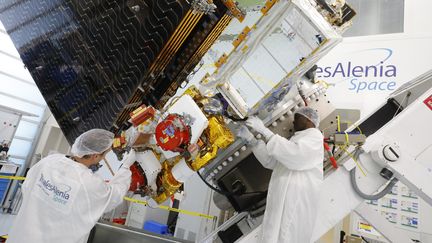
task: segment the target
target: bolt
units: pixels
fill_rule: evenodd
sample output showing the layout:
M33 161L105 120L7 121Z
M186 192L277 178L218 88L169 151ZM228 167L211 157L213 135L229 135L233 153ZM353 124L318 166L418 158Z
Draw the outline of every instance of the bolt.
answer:
M136 12L139 12L140 10L140 6L139 5L135 5L131 7L132 10Z

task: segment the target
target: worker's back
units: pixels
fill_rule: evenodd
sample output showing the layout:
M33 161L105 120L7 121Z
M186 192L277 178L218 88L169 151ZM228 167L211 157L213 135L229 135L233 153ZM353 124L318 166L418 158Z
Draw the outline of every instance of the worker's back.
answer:
M43 159L30 170L22 188L23 194L23 203L9 235L8 243L19 243L28 242L45 243L58 242L65 243L86 242L89 232L99 218L103 213L107 206L106 197L106 188L97 188L103 183L102 179L94 175L87 167L68 158L64 155L58 154L47 156Z

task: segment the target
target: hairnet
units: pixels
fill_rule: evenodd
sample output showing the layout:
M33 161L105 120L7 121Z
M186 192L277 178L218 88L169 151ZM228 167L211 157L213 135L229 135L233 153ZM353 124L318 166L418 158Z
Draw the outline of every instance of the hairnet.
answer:
M297 109L294 114L299 114L309 119L315 126L315 128L317 128L319 127L320 119L318 113L313 109L309 107L302 107L298 109Z
M93 129L83 133L78 137L77 137L71 149L71 154L80 158L86 155L97 154L101 154L112 146L114 135L112 132L106 130L100 129Z

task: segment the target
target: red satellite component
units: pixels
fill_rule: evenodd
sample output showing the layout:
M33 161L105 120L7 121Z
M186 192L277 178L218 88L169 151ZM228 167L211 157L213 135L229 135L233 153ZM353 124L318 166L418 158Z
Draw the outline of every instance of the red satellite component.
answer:
M190 127L186 125L184 121L182 116L175 114L169 114L164 120L157 125L155 132L156 141L159 147L166 151L183 152L187 147L190 141L191 135L191 131Z
M131 121L134 127L136 127L140 125L142 123L154 117L156 113L156 110L152 107L151 106L147 107L144 105L142 105L131 113L130 112L131 117Z
M136 162L130 167L130 169L132 174L131 178L131 182L130 186L129 191L135 192L147 185L147 181L143 170L140 165Z

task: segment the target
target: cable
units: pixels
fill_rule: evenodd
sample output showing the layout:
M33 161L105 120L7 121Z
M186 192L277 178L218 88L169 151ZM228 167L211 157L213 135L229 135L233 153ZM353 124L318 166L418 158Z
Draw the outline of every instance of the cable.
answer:
M395 184L399 181L398 180L397 178L393 178L387 185L383 190L376 194L371 194L373 195L363 193L359 188L356 181L355 174L356 168L355 168L350 171L350 177L351 183L355 192L361 197L364 199L369 200L377 200L381 198L390 192Z
M227 196L234 196L232 195L239 196L243 195L258 194L265 194L268 192L266 191L261 191L245 192L241 193L233 192L226 191L215 187L206 181L198 171L197 172L197 173L203 182L209 187L213 190L219 193L220 194Z
M396 178L391 179L390 181L383 190L375 194L366 194L361 191L357 184L356 177L356 168L353 168L350 172L350 178L351 184L354 190L358 195L364 199L369 200L377 200L381 198L390 192L395 184L398 182L398 179ZM353 157L352 156L353 159L358 158L359 152L362 150L358 149L357 149Z
M340 148L346 153L347 153L348 156L351 157L356 164L359 168L363 175L366 176L366 173L365 172L360 165L357 160L355 155L354 154L354 156L344 147L346 146L341 146ZM357 149L355 153L356 154L358 150Z
M231 192L224 191L213 186L206 181L199 172L198 170L197 173L203 182L209 187L213 190L223 195L228 196L235 195L233 194L235 193Z
M402 102L403 104L406 98L407 100L407 104L408 102L408 100L411 95L411 92L407 92L407 93L402 101L399 105L395 113L394 114L393 118L397 115L399 111L402 106Z
M365 243L369 243L369 241L367 241L362 235L361 238Z
M356 127L360 133L360 134L364 134L363 133L359 126L357 125Z

